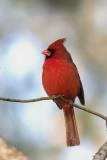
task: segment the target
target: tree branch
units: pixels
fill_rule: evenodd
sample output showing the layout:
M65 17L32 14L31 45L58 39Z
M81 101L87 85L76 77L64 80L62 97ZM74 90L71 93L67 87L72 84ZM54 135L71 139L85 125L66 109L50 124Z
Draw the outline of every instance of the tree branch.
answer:
M104 115L92 110L82 106L76 104L71 101L70 101L63 96L64 95L60 95L56 96L55 95L48 97L42 97L33 99L29 99L25 100L18 99L4 98L0 97L0 101L14 102L23 103L28 103L41 101L46 100L50 100L61 99L68 102L70 105L74 107L82 110L89 113L97 116L103 119L107 122L107 116Z
M0 160L30 160L28 156L23 153L23 151L19 150L19 149L12 145L6 140L2 137L0 135Z
M31 99L21 100L23 99L18 99L6 98L0 97L0 101L14 102L23 103L28 103L41 101L46 100L52 100L57 99L63 97L60 95L58 96L53 96L47 97L43 97Z
M85 107L78 105L74 103L69 103L72 105L76 108L80 109L89 113L97 116L105 120L106 120L107 123L107 116L106 116L102 114L97 112Z
M94 156L92 160L106 160L107 154L107 142L105 142L99 149L98 151Z

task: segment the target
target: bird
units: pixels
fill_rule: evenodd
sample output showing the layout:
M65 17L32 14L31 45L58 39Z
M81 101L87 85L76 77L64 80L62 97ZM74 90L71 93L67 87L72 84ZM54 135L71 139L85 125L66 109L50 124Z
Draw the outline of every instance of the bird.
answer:
M42 81L44 89L49 97L50 96L56 95L55 96L59 95L63 95L70 101L74 102L77 96L79 99L81 104L85 106L85 102L83 86L78 72L76 65L75 65L71 56L64 45L64 43L66 39L65 38L61 38L50 44L46 50L42 51L42 54L45 55L45 59L43 65ZM61 99L55 99L54 101L59 108L63 110L64 114L65 121L66 135L66 140L67 146L75 146L80 144L80 140L77 128L76 120L75 116L74 109L70 104L68 101L65 101Z

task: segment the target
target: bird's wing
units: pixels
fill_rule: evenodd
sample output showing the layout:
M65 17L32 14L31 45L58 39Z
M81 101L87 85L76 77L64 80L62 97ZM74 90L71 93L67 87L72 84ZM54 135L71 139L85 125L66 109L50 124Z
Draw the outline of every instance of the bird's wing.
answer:
M86 105L85 104L84 92L81 80L80 81L81 85L80 86L80 91L78 95L78 97L82 105Z

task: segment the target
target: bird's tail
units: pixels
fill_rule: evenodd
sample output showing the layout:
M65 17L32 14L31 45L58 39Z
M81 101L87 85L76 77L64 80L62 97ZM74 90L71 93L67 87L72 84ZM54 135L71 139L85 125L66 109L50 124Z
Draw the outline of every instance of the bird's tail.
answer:
M63 109L64 113L65 120L66 130L66 136L67 146L73 146L81 144L80 143L79 135L78 132L76 122L74 110L75 109L70 106L68 105L70 104L65 104Z

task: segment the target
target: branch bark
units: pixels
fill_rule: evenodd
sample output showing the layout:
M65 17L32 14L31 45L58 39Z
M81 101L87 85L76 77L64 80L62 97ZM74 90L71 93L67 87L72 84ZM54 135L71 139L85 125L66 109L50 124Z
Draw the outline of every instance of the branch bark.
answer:
M28 156L26 155L20 150L14 146L8 143L4 138L0 137L0 160L29 160Z
M98 151L94 156L92 160L106 160L107 156L107 142L105 142L99 149Z

